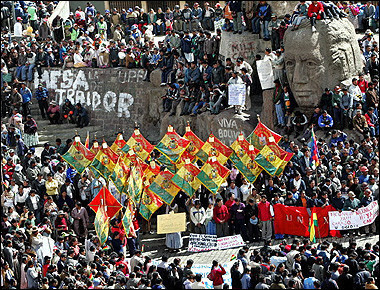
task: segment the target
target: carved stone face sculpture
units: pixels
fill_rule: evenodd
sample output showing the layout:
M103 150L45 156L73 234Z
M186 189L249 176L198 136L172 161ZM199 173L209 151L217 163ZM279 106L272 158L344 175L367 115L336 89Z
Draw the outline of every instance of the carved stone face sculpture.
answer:
M332 88L350 79L362 70L362 66L360 58L360 52L354 28L350 22L346 19L340 20L334 20L328 24L323 21L325 20L317 21L317 32L312 33L309 21L305 19L298 30L293 31L287 30L284 38L285 54L285 65L289 83L298 104L303 112L311 112L313 108L319 101L325 87Z

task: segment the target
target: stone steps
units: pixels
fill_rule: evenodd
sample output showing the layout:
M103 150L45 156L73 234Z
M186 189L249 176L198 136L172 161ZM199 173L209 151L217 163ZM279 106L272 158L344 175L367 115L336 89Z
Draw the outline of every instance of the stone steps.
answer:
M102 131L101 126L95 126L90 124L89 126L82 128L77 128L75 124L70 124L66 123L62 124L50 124L50 121L42 119L37 101L31 105L31 114L36 121L38 126L39 142L38 146L43 146L44 143L48 142L54 145L57 138L62 138L63 145L67 139L71 139L78 133L81 137L82 142L84 143L88 132L90 136L90 141L92 141L96 135L98 140L100 140L104 137L102 135L97 133Z

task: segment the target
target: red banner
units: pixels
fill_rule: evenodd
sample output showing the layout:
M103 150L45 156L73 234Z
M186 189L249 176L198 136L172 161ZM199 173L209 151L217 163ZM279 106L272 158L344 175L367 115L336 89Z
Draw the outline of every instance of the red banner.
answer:
M299 236L309 237L309 221L310 217L306 207L291 207L280 204L276 204L274 207L275 218L274 221L274 229L276 234L285 234ZM330 205L323 208L320 207L316 208L317 217L318 221L318 227L316 227L316 238L327 237L328 235L340 237L341 236L339 231L329 231L329 219L328 212L336 210Z

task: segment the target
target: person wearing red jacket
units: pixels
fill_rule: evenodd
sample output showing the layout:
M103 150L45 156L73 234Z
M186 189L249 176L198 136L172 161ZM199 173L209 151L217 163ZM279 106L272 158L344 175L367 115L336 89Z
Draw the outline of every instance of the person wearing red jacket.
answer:
M316 31L315 24L316 26L316 22L317 18L319 20L324 19L324 10L323 5L321 2L317 1L312 1L312 4L309 5L308 12L308 17L310 18L310 22L312 27L312 32L314 32Z
M229 217L231 217L232 216L231 211L232 206L235 204L235 194L231 192L228 194L228 198L230 198L225 202L225 206L226 206L229 212ZM233 235L234 225L232 219L229 219L228 223L229 231L229 235Z
M219 264L218 261L215 260L211 263L213 264L211 270L210 275L209 273L208 277L213 283L213 288L216 289L223 289L224 282L223 277L224 274L226 274L226 272L222 265Z
M272 221L274 217L273 207L272 206L267 200L267 199L266 195L262 195L261 200L258 205L258 217L262 223L262 236L263 240L270 240L272 236Z
M223 237L228 235L228 227L229 213L228 209L223 203L222 199L218 198L216 200L216 205L213 210L213 218L216 224L216 232L218 237Z

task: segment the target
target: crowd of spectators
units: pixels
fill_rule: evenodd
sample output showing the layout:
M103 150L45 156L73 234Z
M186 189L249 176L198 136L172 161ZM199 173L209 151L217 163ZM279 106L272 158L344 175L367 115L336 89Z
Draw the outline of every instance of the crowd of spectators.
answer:
M284 136L279 146L295 154L280 177L271 177L263 172L254 184L248 183L229 161L226 165L231 171L230 177L221 187L215 198L202 186L192 199L181 191L170 206L162 207L155 215L171 211L187 213L189 232L215 234L219 237L240 234L247 243L265 241L262 249L251 251L247 248L239 250L237 258L240 262L231 268L232 287L246 289L316 289L377 288L379 244L358 247L353 240L346 248L340 242L316 244L273 233L273 205L280 203L289 206L324 207L330 204L340 211L354 211L379 199L378 118L378 46L371 31L361 40L364 72L347 87L327 88L311 118L298 111L286 79L283 56L282 38L286 28L297 29L303 19L310 17L313 23L322 16L305 15L306 3L301 0L294 15L287 15L280 22L264 1L254 8L249 1L230 1L227 7L205 5L204 10L197 5L146 13L139 7L122 11L113 10L102 16L90 2L83 12L79 7L68 19L54 19L51 28L45 20L54 8L54 3L31 2L28 6L22 0L15 4L16 21L12 36L8 35L12 12L6 1L2 5L2 116L9 116L8 127L2 122L2 170L1 219L2 258L1 286L11 289L41 288L46 289L96 288L117 289L156 289L169 288L202 289L202 277L191 272L192 260L183 263L178 257L171 261L165 256L157 267L141 250L141 233L149 233L150 225L137 213L133 220L135 231L126 237L119 215L111 221L110 236L106 247L102 246L91 227L94 215L87 205L106 183L102 178L96 178L89 169L80 174L60 157L69 150L73 140L57 139L54 145L46 143L41 154L36 154L35 147L38 143L37 123L30 114L30 102L35 95L42 117L53 123L72 122L81 127L88 125L88 112L79 104L57 104L42 85L33 93L29 85L33 78L33 68L41 77L44 67L141 67L147 70L146 82L155 68L162 70L162 85L168 88L163 100L163 110L173 113L182 100L182 115L196 115L208 110L215 115L228 106L226 93L229 84L244 84L258 92L259 83L254 65L239 57L234 64L230 58L223 63L218 58L221 30L237 33L248 30L271 42L272 48L267 49L264 57L272 61L276 82L273 98L279 127L300 137L301 145ZM362 15L364 27L375 31L378 8L369 3L356 10L357 5L324 1L325 17L352 17ZM312 127L326 131L326 137L317 142L321 165L317 168L312 167L307 141ZM225 288L223 277L226 270L214 260L209 275L215 288ZM378 234L377 223L356 230L346 231L344 235ZM177 251L183 246L181 234L167 238L167 246ZM54 247L45 257L46 237L54 238ZM359 141L346 134L347 129L354 129L363 134ZM273 239L285 239L277 248L270 245ZM165 33L165 39L155 44L154 36ZM244 107L235 107L237 113L250 106L247 102ZM225 22L217 29L220 19ZM131 257L128 264L125 252Z

